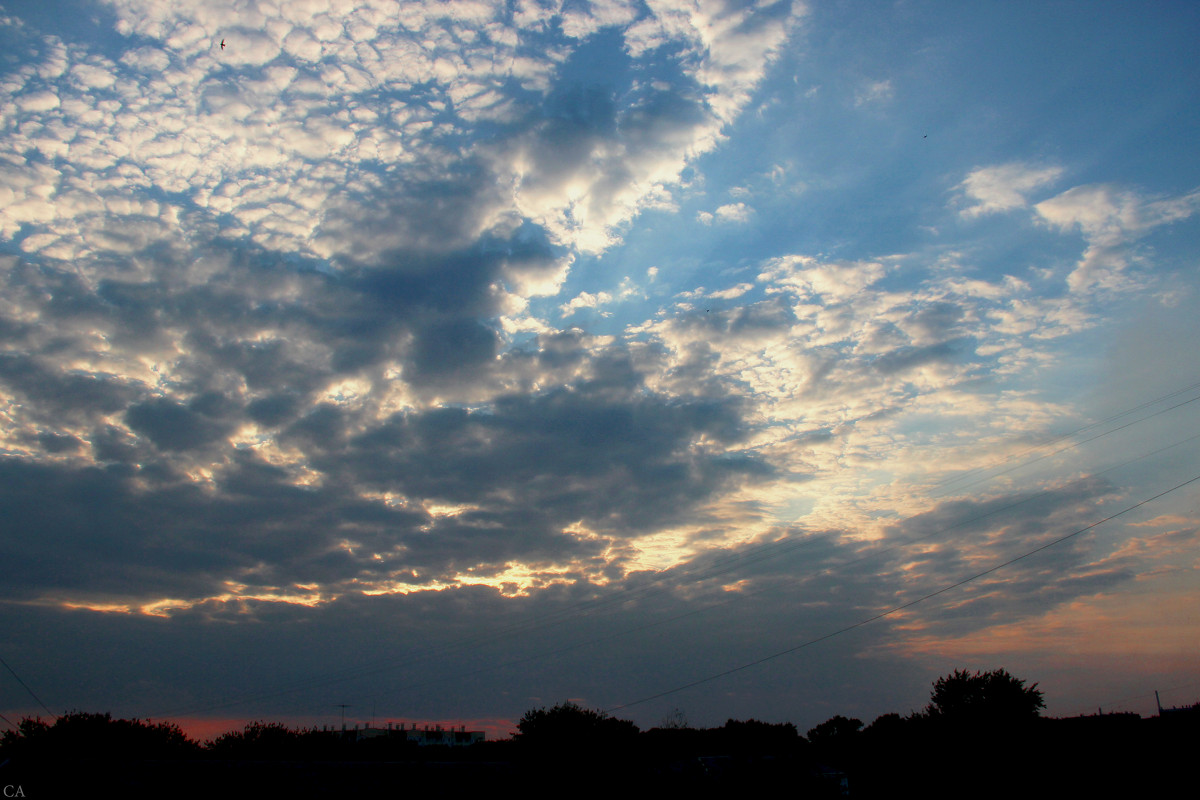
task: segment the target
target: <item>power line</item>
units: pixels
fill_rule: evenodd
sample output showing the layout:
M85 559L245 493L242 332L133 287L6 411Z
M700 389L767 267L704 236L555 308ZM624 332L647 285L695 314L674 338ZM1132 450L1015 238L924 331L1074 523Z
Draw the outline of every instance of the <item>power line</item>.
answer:
M1100 421L1088 424L1062 436L1056 437L988 466L965 471L941 483L943 494L949 491L947 487L954 485L978 473L987 472L997 467L1043 449L1071 439L1081 433L1110 423L1148 407L1200 387L1198 382L1120 412ZM1089 438L1070 444L1055 451L1030 459L1021 461L1006 469L976 479L956 487L958 491L968 488L1069 450L1102 438L1196 401L1200 400L1198 396L1103 432Z
M786 649L738 666L662 692L606 709L608 713L638 705L708 683L795 652L835 637L914 606L995 572L1075 537L1188 485L1200 480L1199 475L1128 507L1120 511L1091 524L987 569L936 590L906 603L896 606L865 619Z
M270 692L251 692L241 696L162 713L155 716L170 717L228 708L257 700L265 700L415 665L435 657L478 647L489 642L501 641L509 636L536 631L552 625L591 617L614 605L647 598L672 591L683 585L681 578L693 584L729 573L737 569L781 557L819 543L810 538L798 538L793 535L767 544L755 546L706 566L691 566L679 571L662 571L649 585L620 591L609 596L581 602L562 610L540 615L481 636L468 636L399 660L364 664L316 676ZM756 591L727 594L721 602L694 609L660 620L650 621L603 636L506 661L483 668L447 674L404 686L402 690L409 691L485 672L537 661L660 626L703 613L771 591L774 586ZM1043 490L1007 504L871 552L837 565L841 569L873 559L1018 507L1051 494L1053 490ZM1091 475L1095 477L1197 440L1200 433L1190 437L1125 460ZM826 567L813 575L835 573L835 567Z
M46 705L21 678L4 659L0 656L0 662L34 700L53 718L57 720L58 716L51 711Z
M167 717L231 707L255 700L264 700L414 665L435 657L471 649L516 635L537 631L547 627L593 616L615 606L673 591L686 582L695 584L764 561L775 559L815 544L812 539L790 535L779 540L754 546L704 565L691 565L659 571L647 584L632 588L624 588L612 595L587 600L490 631L484 635L472 635L431 647L397 661L389 660L344 668L310 678L271 692L250 692L239 697L160 714ZM537 660L675 621L759 594L768 590L736 594L721 602L655 622L649 622L603 637L506 662L501 667ZM845 567L898 549L1021 505L1048 494L1048 489L1015 502L860 557L838 566ZM1119 431L1199 400L1198 396L1055 451L1013 466L1003 472L971 482L970 486ZM1030 453L1199 387L1199 382L1139 405L1025 451ZM1094 474L1099 475L1199 438L1199 434L1190 438L1125 461ZM446 676L416 685L422 686L450 679L455 676ZM946 483L951 483L980 470L972 470ZM831 567L821 571L830 574Z
M1124 697L1118 699L1105 701L1098 704L1085 707L1077 706L1072 707L1076 709L1076 715L1083 715L1089 713L1091 709L1098 706L1107 707L1111 710L1125 707L1132 701L1142 700L1147 701L1155 698L1157 692L1153 691ZM1200 684L1194 681L1166 687L1159 690L1164 693L1177 691L1183 689L1189 689Z

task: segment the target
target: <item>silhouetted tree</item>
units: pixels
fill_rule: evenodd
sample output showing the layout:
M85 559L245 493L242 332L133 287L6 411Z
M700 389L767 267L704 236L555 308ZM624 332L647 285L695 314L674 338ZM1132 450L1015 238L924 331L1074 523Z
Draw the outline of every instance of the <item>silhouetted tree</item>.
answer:
M802 744L798 731L793 723L768 723L753 719L745 720L737 720L729 719L720 730L722 740L729 749L735 752L776 753L792 752Z
M671 714L663 718L659 726L660 729L669 730L684 730L690 728L686 715L682 710L676 707Z
M540 745L561 745L611 743L632 739L640 731L633 722L614 718L601 711L583 708L571 702L565 702L548 709L544 707L527 711L517 725L518 731L516 738L519 742Z
M927 719L960 722L1014 723L1037 718L1045 704L1036 683L1026 688L1025 681L1015 677L1002 668L986 672L971 673L965 670L957 670L949 675L938 679L934 684L930 702L926 707L924 714Z
M160 759L192 756L199 750L199 745L187 737L179 727L171 723L152 723L134 719L113 719L109 713L94 713L75 711L60 716L52 723L30 718L21 720L16 731L6 731L0 741L0 752L6 757L25 759L53 758L57 760L94 759Z
M836 715L807 731L807 738L813 749L813 754L820 763L846 770L851 767L860 748L861 731L863 724L860 719Z
M901 735L908 721L895 712L890 712L879 716L863 730L864 735L871 738L880 738L893 737Z
M268 723L260 720L245 725L242 731L233 731L220 735L214 740L206 743L206 749L215 756L232 759L268 759L295 758L305 732L291 729L280 723Z
M841 715L836 715L807 731L807 738L813 745L842 744L852 739L863 727L862 721L856 718L847 718Z
M635 753L639 730L631 721L613 718L601 711L583 708L571 702L563 702L548 709L544 707L527 711L517 725L518 730L513 739L517 757L542 780L556 781L583 772L598 770L628 770Z
M1037 784L1033 777L1036 766L1029 764L1028 754L1038 750L1030 744L1038 740L1044 727L1039 719L1039 713L1044 704L1040 690L1002 669L985 672L955 671L934 682L929 704L919 716L909 721L909 737L897 749L908 753L907 763L928 754L929 793L950 796L966 794L1006 797L1018 794Z

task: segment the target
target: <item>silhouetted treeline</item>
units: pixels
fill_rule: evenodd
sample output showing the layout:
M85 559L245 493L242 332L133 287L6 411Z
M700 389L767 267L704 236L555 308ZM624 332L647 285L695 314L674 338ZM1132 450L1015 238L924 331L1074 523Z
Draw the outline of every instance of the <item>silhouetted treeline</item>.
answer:
M49 756L61 761L77 761L81 759L111 760L123 758L136 752L140 758L153 759L185 758L197 755L201 748L177 726L170 723L153 723L137 720L113 719L110 714L75 712L58 717L52 724L37 718L25 718L20 722L16 731L6 731L0 739L0 754L5 759L26 760Z
M1200 731L1200 709L1145 719L1129 713L1053 720L1041 717L1042 693L1000 669L986 673L955 672L935 682L928 706L910 715L884 714L869 724L837 714L801 735L793 724L731 719L718 728L692 728L682 718L642 732L634 723L570 703L527 711L511 739L478 743L467 747L419 746L398 731L292 729L278 723L256 722L200 745L175 726L74 711L51 722L29 718L0 738L0 785L22 787L27 797L82 796L103 787L125 797L243 795L344 796L348 791L489 790L504 787L562 786L563 779L677 791L776 791L783 780L791 793L806 797L891 797L906 789L926 797L1009 796L1015 793L1163 791L1190 762Z

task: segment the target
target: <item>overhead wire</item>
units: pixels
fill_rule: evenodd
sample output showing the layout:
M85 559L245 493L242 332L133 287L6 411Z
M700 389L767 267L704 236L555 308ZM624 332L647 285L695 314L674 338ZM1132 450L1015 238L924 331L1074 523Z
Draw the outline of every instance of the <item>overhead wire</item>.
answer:
M694 609L659 620L647 622L600 637L594 638L546 651L489 665L465 672L461 671L413 684L406 684L402 689L410 691L446 682L457 681L472 675L504 669L610 641L635 633L661 626L689 617L709 612L721 606L743 601L749 598L772 591L775 587L769 586L758 591L727 593L724 601ZM907 546L1022 505L1050 494L1052 490L1045 490L1018 501L934 531L869 553L864 556L836 565L841 568L874 559ZM1190 442L1200 438L1199 433L1187 439L1125 461L1095 475L1102 474ZM834 570L830 566L815 574L831 574Z
M539 616L481 636L470 636L401 660L361 665L318 676L272 692L252 692L240 697L156 715L166 717L232 707L246 702L269 699L411 666L437 656L444 656L499 640L511 635L534 631L562 622L574 621L597 614L608 606L626 603L678 589L680 581L665 585L663 577L648 586L577 604L565 610ZM528 663L615 639L696 615L770 591L774 588L767 587L758 591L726 593L722 602L701 607L660 620L646 622L611 634L469 671L458 671L402 687L408 691L484 672ZM669 577L686 578L698 573L697 582L721 576L742 567L781 557L818 543L810 538L788 537L704 567L690 567ZM813 574L827 574L886 554L1004 512L1051 494L1054 490L1046 489L1013 502L939 528L921 536L911 537ZM1123 461L1091 475L1095 477L1199 439L1200 433L1188 438Z
M21 686L50 716L56 720L58 719L58 715L54 714L49 708L17 673L6 660L0 657L0 662L5 668Z
M655 579L642 586L587 600L479 635L475 634L428 648L398 661L392 659L340 669L268 693L250 692L238 698L157 715L163 717L213 710L348 681L357 678L414 665L438 656L444 656L530 632L592 616L610 608L677 590L683 579L694 578L697 583L754 564L779 557L814 544L812 538L789 536L782 539L745 549L734 555L703 565L693 563L682 570L669 569L660 571ZM939 530L919 539L899 544L841 565L847 566L991 515L1041 496L1043 492L1004 507ZM1198 382L1192 385L1139 405L1096 423L1084 427L1056 441L1120 418L1200 386ZM1132 422L1056 451L1064 452L1198 400L1199 396L1166 409L1162 409ZM662 623L708 611L712 605L670 618ZM541 657L576 649L576 645L553 650ZM736 601L748 593L738 593L717 606ZM631 633L659 624L648 623L627 631ZM1117 467L1147 457L1152 453L1122 463ZM526 663L531 657L525 657L513 663ZM618 633L602 639L606 640L626 634ZM1175 443L1156 452L1181 444Z
M841 635L912 607L1009 566L1071 539L1193 483L1200 480L1199 474L1149 498L1138 502L1102 519L984 570L964 578L914 599L820 636L809 639L794 646L664 691L605 709L605 713L611 713L675 694L757 666Z
M937 485L937 488L946 488L980 472L986 472L1032 453L1071 439L1084 432L1103 426L1146 408L1186 393L1200 388L1200 381L1189 385L1117 413L1097 422L1090 423L1065 434L1055 437L998 461L987 467L979 467L959 473ZM1053 452L1018 464L1010 468L970 482L955 489L958 491L1029 465L1127 428L1193 402L1200 400L1200 395L1178 404L1138 419L1090 438L1077 442Z

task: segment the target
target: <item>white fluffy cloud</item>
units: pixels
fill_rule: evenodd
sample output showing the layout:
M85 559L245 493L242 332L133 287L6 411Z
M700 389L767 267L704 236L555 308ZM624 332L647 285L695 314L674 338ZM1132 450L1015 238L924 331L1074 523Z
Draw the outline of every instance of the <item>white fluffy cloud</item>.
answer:
M1130 261L1129 245L1155 228L1187 218L1200 210L1200 191L1174 198L1147 199L1137 193L1105 185L1090 185L1073 188L1036 205L1034 210L1043 221L1063 231L1080 230L1087 240L1087 249L1067 280L1072 291L1081 291L1093 288L1115 289L1121 286L1123 273Z
M689 159L714 147L721 126L739 111L802 10L734 8L721 3L652 3L649 12L625 1L567 7L521 4L513 15L489 3L437 3L346 2L333 9L288 4L277 9L237 3L150 3L143 0L112 0L119 34L150 40L113 64L51 39L43 67L12 89L25 115L20 133L9 137L13 153L31 145L57 157L69 153L53 192L69 182L94 185L119 164L135 166L152 185L234 219L260 244L301 254L337 257L321 231L323 209L353 205L354 185L372 183L377 170L419 164L434 171L453 157L478 124L494 120L514 128L477 151L498 185L512 187L507 211L534 219L560 244L598 252L618 241L620 227L644 208L671 207L670 188ZM556 120L528 120L528 92L545 93L578 42L606 29L622 30L629 55L652 60L658 45L670 42L685 49L670 56L682 82L667 92L635 94L627 106L613 108L615 131L568 131ZM547 18L560 14L568 39L552 47L526 47L525 35L545 35ZM748 211L739 205L718 209L718 218L742 220ZM121 104L99 99L95 91L116 90L127 96ZM497 206L490 219L503 219L506 210ZM55 212L60 221L70 210L64 205ZM79 240L74 256L90 248ZM29 133L41 123L37 140Z
M1034 167L1019 163L977 168L969 173L958 188L970 203L959 212L965 217L975 217L1025 207L1029 193L1058 179L1064 171L1059 167Z
M569 316L579 309L586 308L590 308L597 309L602 306L612 302L612 296L610 293L603 291L593 294L585 291L573 298L568 302L561 305L560 310L564 317Z
M746 223L754 216L754 208L742 202L730 204L726 204L717 208L712 212L698 212L697 220L706 225L710 225L715 222L724 223Z

